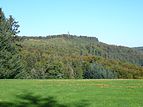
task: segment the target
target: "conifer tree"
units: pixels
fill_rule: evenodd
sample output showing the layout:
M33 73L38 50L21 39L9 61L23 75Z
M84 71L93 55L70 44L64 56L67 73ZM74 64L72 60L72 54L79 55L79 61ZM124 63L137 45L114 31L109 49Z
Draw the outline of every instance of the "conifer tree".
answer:
M5 16L1 8L0 9L0 76L1 80L3 78L7 79L6 78L10 79L9 78L13 79L11 78L17 78L20 73L23 72L23 66L22 61L20 57L19 50L20 52L20 48L17 44L17 42L15 38L16 38L16 34L19 32L18 29L19 25L17 23L12 17L11 15L9 18L5 18Z

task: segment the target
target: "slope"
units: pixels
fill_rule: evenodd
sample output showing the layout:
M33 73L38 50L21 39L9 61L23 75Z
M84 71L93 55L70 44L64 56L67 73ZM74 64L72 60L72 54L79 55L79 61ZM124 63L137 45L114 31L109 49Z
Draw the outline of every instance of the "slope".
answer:
M142 78L143 74L143 69L141 66L143 63L143 53L135 49L129 48L127 47L110 45L97 41L99 40L95 37L90 37L82 36L68 35L65 34L61 35L55 35L44 37L22 37L24 38L22 43L23 49L21 53L26 64L28 73L27 71L28 78Z

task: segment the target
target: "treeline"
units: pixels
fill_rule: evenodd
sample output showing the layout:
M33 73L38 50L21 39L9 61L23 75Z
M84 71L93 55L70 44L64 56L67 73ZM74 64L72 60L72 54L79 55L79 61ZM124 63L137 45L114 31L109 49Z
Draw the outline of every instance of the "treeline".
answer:
M51 35L44 37L40 36L36 37L29 36L17 37L18 29L19 26L10 15L10 18L5 18L4 13L0 9L0 78L10 78L33 79L49 79L53 78L76 79L106 79L110 78L114 79L121 78L127 79L128 78L132 78L136 79L139 78L143 78L143 52L136 49L125 47L120 46L108 45L97 40L99 39L95 37L79 36L67 34L55 35Z
M33 39L40 40L38 39L42 40L55 38L59 38L70 39L82 38L90 40L98 41L98 38L94 37L83 36L79 35L81 36L67 34L61 34L57 35L50 35L43 37L45 36L22 36L21 39L24 39L22 40L26 39L30 40L28 39Z

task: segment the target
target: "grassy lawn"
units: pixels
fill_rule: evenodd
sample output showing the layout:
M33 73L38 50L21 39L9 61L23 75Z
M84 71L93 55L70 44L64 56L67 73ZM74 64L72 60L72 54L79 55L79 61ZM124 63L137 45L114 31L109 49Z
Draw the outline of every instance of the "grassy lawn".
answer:
M0 80L0 107L143 107L143 80L112 80L108 79L110 80Z

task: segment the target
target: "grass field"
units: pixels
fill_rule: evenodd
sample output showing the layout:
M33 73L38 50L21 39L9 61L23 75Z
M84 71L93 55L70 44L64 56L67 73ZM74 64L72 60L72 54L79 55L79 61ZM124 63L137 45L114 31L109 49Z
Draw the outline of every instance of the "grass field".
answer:
M143 107L143 80L0 80L0 107Z

